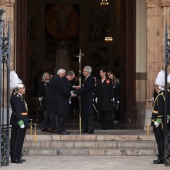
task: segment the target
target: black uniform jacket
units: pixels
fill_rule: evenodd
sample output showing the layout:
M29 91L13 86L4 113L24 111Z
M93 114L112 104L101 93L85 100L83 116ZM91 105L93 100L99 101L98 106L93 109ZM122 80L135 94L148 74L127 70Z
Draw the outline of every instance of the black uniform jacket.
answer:
M156 97L154 96L155 97L153 107L152 114L152 118L151 125L153 126L155 121L156 121L157 118L162 118L162 120L165 112L165 93L164 91L160 91Z
M12 111L11 117L10 124L12 124L12 127L19 127L18 123L21 119L22 120L24 121L24 125L27 126L28 124L28 112L27 107L23 98L22 95L13 92L11 95L10 101L11 105Z
M46 97L47 102L54 102L56 99L57 88L60 80L61 79L58 74L55 74L52 78L49 83L49 86Z
M94 79L92 75L89 75L85 80L83 84L82 85L81 89L76 90L77 93L81 94L81 108L82 114L92 114L93 112L93 99L94 85L95 81L94 83Z
M57 111L57 114L64 116L68 116L70 106L69 102L71 95L71 93L70 93L72 85L71 84L66 77L65 77L61 78L61 79L58 86L57 93L57 99L55 103L55 107Z
M96 95L98 99L98 101L97 105L98 111L112 111L113 109L113 102L110 100L113 98L115 98L114 91L113 87L112 89L112 84L110 79L105 79L102 83L102 81L100 78L97 82L96 89Z

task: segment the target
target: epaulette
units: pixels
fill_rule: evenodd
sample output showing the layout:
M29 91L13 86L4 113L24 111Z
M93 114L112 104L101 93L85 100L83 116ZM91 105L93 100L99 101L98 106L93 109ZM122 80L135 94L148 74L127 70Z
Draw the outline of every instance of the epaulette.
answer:
M17 93L13 94L18 97L19 97L21 96Z

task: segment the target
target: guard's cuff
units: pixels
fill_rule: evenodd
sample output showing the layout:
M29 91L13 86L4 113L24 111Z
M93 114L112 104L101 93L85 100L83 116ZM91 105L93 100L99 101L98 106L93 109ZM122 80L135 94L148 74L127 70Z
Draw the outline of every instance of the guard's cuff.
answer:
M24 125L23 119L22 121L21 119L18 123L19 126Z
M170 115L167 115L167 120L170 120Z
M161 118L157 118L156 121L156 122L160 124L161 122L162 124L162 119Z

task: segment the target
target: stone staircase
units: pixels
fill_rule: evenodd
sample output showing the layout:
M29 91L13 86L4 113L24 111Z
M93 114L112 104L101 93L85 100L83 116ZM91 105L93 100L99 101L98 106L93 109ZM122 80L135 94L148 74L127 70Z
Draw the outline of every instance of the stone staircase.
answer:
M96 130L94 134L90 135L86 134L78 134L76 130L72 130L70 135L61 135L44 132L42 133L39 129L37 132L37 140L38 141L34 142L34 135L29 135L29 131L27 131L26 139L24 143L23 152L24 155L45 156L49 155L50 156L156 156L156 146L153 134L147 135L145 131L139 130L107 130L109 131Z

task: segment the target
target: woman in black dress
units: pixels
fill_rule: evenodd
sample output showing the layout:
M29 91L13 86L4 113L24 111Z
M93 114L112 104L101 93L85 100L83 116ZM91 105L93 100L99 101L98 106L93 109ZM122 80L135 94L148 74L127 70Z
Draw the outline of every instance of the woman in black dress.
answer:
M112 83L112 87L114 91L115 96L115 100L114 115L114 122L117 123L119 122L121 117L120 108L120 86L119 82L114 73L115 72L111 72L110 70L109 78L113 81L111 81Z
M106 75L106 71L104 69L100 69L100 77L101 77L98 81L97 79L96 90L97 102L98 108L97 106L99 113L99 117L100 121L102 124L102 129L105 130L109 129L110 128L111 118L111 114L113 110L114 92L112 86L112 84L111 79L107 78Z
M47 106L46 95L48 90L49 84L50 76L48 72L45 72L42 77L42 81L40 83L38 97L39 95L39 100L42 105L42 109L44 114L44 118L47 112ZM48 131L48 129L43 129L42 127L42 131Z

